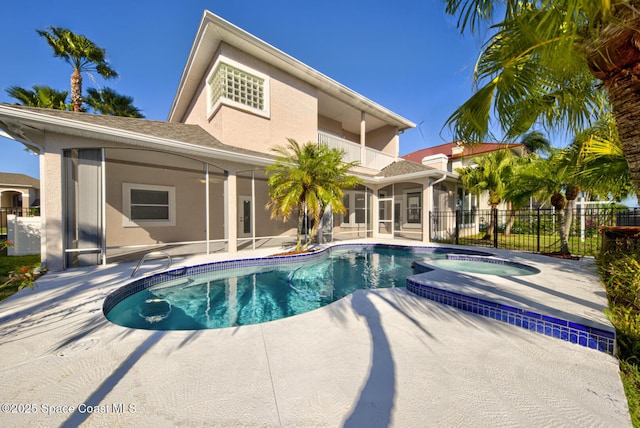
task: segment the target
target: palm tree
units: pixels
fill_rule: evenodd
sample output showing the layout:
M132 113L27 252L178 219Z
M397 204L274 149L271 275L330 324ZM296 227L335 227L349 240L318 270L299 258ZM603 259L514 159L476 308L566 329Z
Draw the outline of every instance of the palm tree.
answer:
M547 129L568 129L575 134L586 128L611 104L621 144L636 190L640 189L640 99L640 54L637 31L640 26L640 2L636 0L581 0L527 1L446 0L447 12L458 17L458 25L462 32L468 27L473 32L480 31L483 23L491 22L499 12L501 21L492 27L493 34L485 45L476 65L475 78L478 88L475 94L452 114L446 123L453 128L457 138L470 141L480 141L490 134L492 109L500 128L509 140L524 133L538 122Z
M73 67L73 71L71 75L71 99L74 111L79 112L83 111L82 104L82 73L86 72L89 73L95 71L105 79L118 77L118 74L109 65L106 59L105 50L97 46L83 35L76 34L65 28L57 27L48 27L47 30L36 30L39 35L45 38L54 52L54 56L61 58Z
M69 110L69 106L66 102L68 94L68 91L59 91L45 85L34 85L32 90L16 86L12 86L6 89L8 95L18 101L18 104L25 106L64 110Z
M507 188L507 184L510 180L512 175L514 164L513 157L509 149L502 149L490 153L477 159L477 165L456 169L465 188L479 197L484 192L488 192L488 202L491 208L490 222L488 227L482 240L490 240L493 238L494 222L494 211L503 199Z
M302 247L302 234L305 216L310 217L313 224L310 235L315 236L323 211L330 206L334 213L345 213L345 208L343 202L344 190L355 186L361 183L360 179L347 173L357 162L346 163L342 161L343 151L336 149L331 149L326 146L311 142L300 145L293 139L288 139L288 146L274 148L277 158L275 163L265 169L268 175L269 195L270 200L266 207L272 209L271 218L280 218L286 221L293 215L298 216L296 252L308 248L309 240Z
M541 132L537 131L533 131L526 134L522 136L521 142L527 149L529 153L544 154L550 154L552 147L551 143Z
M87 95L85 102L96 112L105 115L120 116L138 118L144 118L144 116L138 108L133 105L133 97L122 95L111 88L105 88L101 90L97 90L93 88L89 88L87 91Z
M560 243L560 253L566 255L570 254L568 239L572 219L573 205L579 193L579 187L574 180L574 172L563 151L555 150L549 159L532 156L528 165L520 170L513 178L510 186L512 197L523 199L533 197L541 201L548 200L555 209L559 221Z
M629 167L624 156L612 114L606 114L591 127L577 135L573 143L568 149L574 153L573 157L578 167L576 180L581 183L591 196L602 198L611 198L620 201L634 194L634 189L630 174Z

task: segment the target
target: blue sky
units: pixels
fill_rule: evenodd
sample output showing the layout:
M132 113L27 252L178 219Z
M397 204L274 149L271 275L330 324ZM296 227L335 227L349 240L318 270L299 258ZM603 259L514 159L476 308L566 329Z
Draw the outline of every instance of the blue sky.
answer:
M134 103L149 119L165 120L203 12L207 9L330 77L419 125L401 136L401 154L448 142L452 135L441 127L449 115L470 96L472 89L471 74L479 48L479 41L468 35L462 36L455 26L455 20L444 13L444 3L440 0L399 0L393 3L360 0L311 2L275 0L270 1L140 0L96 2L20 0L7 2L2 6L3 20L0 47L3 65L0 71L0 103L14 103L4 90L13 85L29 88L36 84L46 84L60 90L68 90L71 68L63 61L54 57L47 43L34 31L49 26L61 26L84 35L106 50L111 65L120 75L119 79L106 81L96 76L95 83L85 75L84 86L108 86L123 94L134 96ZM0 137L0 171L23 173L39 177L37 157L26 153L20 144Z

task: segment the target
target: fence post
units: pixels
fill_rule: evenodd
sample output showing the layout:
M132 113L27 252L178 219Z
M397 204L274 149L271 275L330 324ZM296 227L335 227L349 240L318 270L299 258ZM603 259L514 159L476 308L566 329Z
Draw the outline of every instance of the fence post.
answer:
M540 207L538 207L537 212L537 253L540 253L540 243L541 221L541 216Z
M498 211L497 207L493 210L492 214L494 218L494 229L493 233L494 237L494 248L498 248Z
M461 211L458 207L458 209L456 209L455 222L455 245L459 245L459 236L461 217Z

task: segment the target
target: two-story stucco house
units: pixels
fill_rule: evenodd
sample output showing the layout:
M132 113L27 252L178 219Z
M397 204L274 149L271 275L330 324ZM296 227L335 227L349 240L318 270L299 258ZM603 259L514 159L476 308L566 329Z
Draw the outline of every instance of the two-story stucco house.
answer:
M43 257L50 271L141 257L144 253L158 248L177 254L229 251L292 242L296 224L270 219L265 168L273 162L272 147L286 145L289 137L301 143L310 141L345 150L345 160L361 163L353 172L364 180L363 187L346 192L346 215L325 215L322 227L324 238L336 240L363 237L403 237L428 241L428 212L433 209L435 188L454 197L455 174L398 158L401 133L415 124L368 99L212 13L205 10L166 122L4 105L0 105L0 126L8 135L40 153L43 232ZM438 200L441 209L454 208L453 202Z

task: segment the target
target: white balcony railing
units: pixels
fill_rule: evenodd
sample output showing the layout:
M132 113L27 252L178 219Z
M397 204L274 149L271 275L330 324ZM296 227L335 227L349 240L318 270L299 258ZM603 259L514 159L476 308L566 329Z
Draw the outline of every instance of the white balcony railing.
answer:
M322 132L318 132L318 143L326 145L330 148L343 150L344 152L343 160L346 162L351 162L356 161L361 163L361 149L360 145L330 134Z
M360 144L355 143L339 137L320 131L318 133L318 143L327 145L328 147L343 150L345 154L343 158L344 162L351 162L355 161L360 163L360 165L369 168L380 170L395 161L397 157L369 148L365 147L364 156Z
M372 169L381 170L395 161L397 157L376 150L365 147L365 166Z

